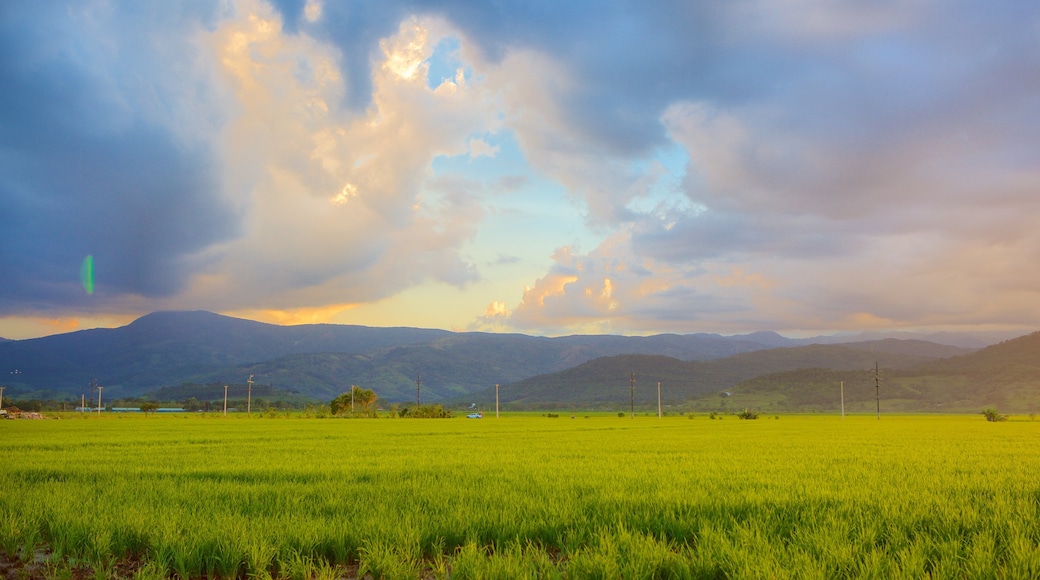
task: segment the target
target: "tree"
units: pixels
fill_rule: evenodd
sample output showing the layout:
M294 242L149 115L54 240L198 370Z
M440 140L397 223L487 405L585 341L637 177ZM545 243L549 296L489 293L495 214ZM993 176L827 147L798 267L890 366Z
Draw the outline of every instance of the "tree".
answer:
M376 403L378 398L374 391L370 389L364 389L356 385L352 385L349 392L343 393L330 402L330 408L333 415L340 416L357 416L376 417Z
M754 420L759 418L759 412L745 408L742 412L738 414L739 419L746 420Z
M155 402L142 402L139 407L141 411L147 415L149 413L153 413L159 409L160 405Z
M987 408L982 412L988 422L997 422L1006 421L1008 416L1002 415L994 408Z
M453 411L443 408L442 404L428 404L426 405L419 405L400 409L400 417L419 418L449 418L453 416Z

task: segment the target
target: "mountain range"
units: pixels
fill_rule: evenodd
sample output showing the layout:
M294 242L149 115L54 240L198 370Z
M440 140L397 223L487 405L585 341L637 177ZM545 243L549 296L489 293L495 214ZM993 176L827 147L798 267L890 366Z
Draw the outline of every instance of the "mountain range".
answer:
M241 386L252 373L257 384L273 385L311 398L330 398L355 384L371 386L386 400L413 400L418 378L428 401L443 400L494 384L514 382L532 376L558 371L600 357L627 353L662 354L686 360L711 359L765 348L788 340L774 333L727 337L705 334L635 337L584 335L550 338L511 334L465 333L413 328L384 328L328 324L281 326L234 318L203 311L151 313L121 328L85 330L34 339L0 342L0 373L6 368L9 393L77 398L95 378L111 397L141 396L165 386L221 382Z
M0 377L9 389L4 396L79 399L94 378L105 387L105 397L131 397L190 392L193 386L230 384L232 397L244 395L246 380L252 374L257 388L327 401L355 384L375 390L383 400L437 402L488 401L496 384L502 385L501 395L517 405L604 404L617 398L602 387L608 379L627 392L631 372L637 372L639 383L662 381L662 396L677 402L775 373L810 368L838 370L864 369L880 358L886 368L903 369L966 353L979 339L956 334L942 337L946 344L911 339L856 341L857 337L824 337L793 339L768 331L730 337L707 333L640 337L579 335L552 338L522 335L326 324L279 326L198 311L151 313L121 328L87 330L27 340L0 341Z
M888 368L909 368L938 358L965 354L965 349L922 341L887 339L835 345L813 345L765 349L704 361L685 361L665 356L625 355L596 359L558 373L532 377L499 389L499 402L539 406L547 404L607 404L631 400L632 381L636 378L640 388L635 398L638 404L651 404L657 401L656 383L661 382L661 398L666 403L679 404L691 397L728 389L746 380L772 373L810 368L853 370L872 368L876 361ZM493 388L476 393L475 399L485 403L493 399Z
M833 345L817 345L761 350L708 361L683 361L668 357L634 355L600 358L558 373L534 377L498 389L499 401L515 408L589 407L625 409L633 403L642 408L656 408L659 387L662 404L692 411L731 411L745 408L783 412L837 412L843 404L848 412L875 412L878 406L887 412L977 412L990 405L1013 413L1040 413L1040 333L1035 333L971 352L923 341L890 339ZM487 407L494 403L494 389L485 389L471 398Z

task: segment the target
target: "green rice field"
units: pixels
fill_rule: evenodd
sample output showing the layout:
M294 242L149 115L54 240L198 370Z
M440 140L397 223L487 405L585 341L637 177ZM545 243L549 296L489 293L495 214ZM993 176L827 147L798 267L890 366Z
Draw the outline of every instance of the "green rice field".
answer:
M85 578L432 578L1040 578L1040 423L1027 419L990 424L979 416L784 416L752 420L610 415L547 417L535 414L472 419L332 419L219 417L194 415L90 417L70 415L58 421L0 421L0 549L11 577Z

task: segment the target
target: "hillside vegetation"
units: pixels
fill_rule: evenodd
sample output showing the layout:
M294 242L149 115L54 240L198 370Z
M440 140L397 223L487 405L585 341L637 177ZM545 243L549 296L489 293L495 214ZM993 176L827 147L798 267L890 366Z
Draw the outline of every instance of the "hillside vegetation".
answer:
M166 397L176 393L205 398L204 385L231 384L231 397L244 397L246 379L299 400L329 400L354 385L374 390L384 403L416 401L416 379L421 375L422 402L493 403L495 383L500 385L500 401L517 408L581 407L626 408L631 398L631 374L635 373L635 404L656 406L658 381L665 404L698 409L733 408L742 404L776 410L831 410L840 404L834 385L846 381L849 408L868 408L873 390L866 371L877 361L883 369L882 395L891 410L970 410L983 403L1009 409L1032 409L1037 395L1038 334L1007 341L975 353L962 348L913 339L883 339L832 344L838 338L788 339L770 331L727 337L711 334L667 334L645 337L582 335L551 338L514 334L458 333L439 330L332 325L277 326L202 312L161 312L147 315L122 328L90 330L22 341L0 341L0 361L19 372L8 375L5 397L74 400L87 393L93 378L105 388L105 398Z
M498 383L510 383L536 375L560 371L598 357L623 354L662 354L685 360L704 360L755 350L790 341L772 332L733 338L710 334L662 335L647 337L597 336L537 337L514 334L464 333L412 328L380 328L331 324L280 326L233 318L206 312L159 312L144 316L122 328L88 330L29 340L0 342L0 361L20 373L9 377L7 395L78 398L94 378L105 387L105 394L114 397L139 397L165 386L219 382L242 383L252 373L258 384L269 384L316 398L328 398L355 384L373 388L388 400L413 400L416 376L422 373L430 402L464 394Z
M876 360L892 368L912 367L930 359L926 355L897 353L901 341L878 341L882 344L854 343L846 345L815 345L761 350L708 361L686 361L660 356L627 355L597 359L558 373L534 377L499 388L499 400L517 407L546 408L558 405L624 407L631 403L631 373L636 375L636 405L657 404L657 381L661 382L661 396L664 403L676 405L703 394L728 389L742 382L761 375L806 368L819 368L854 371L872 368ZM964 352L954 347L926 346L917 341L909 341L906 350L912 352ZM487 389L470 398L485 403L493 401L494 389Z
M977 412L986 407L996 407L1011 412L1040 413L1040 333L1034 333L968 354L935 360L908 367L885 366L881 374L879 387L875 387L873 371L845 372L812 368L766 374L732 385L730 397L722 397L717 393L697 395L690 400L691 408L704 409L752 407L767 410L790 411L834 411L841 408L841 382L843 381L846 411L876 411L876 397L880 391L882 411Z

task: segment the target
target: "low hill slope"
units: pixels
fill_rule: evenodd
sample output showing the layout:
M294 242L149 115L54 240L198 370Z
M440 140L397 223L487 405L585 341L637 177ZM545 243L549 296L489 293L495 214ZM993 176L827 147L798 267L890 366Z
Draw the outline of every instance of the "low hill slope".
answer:
M990 377L1040 377L1040 331L1024 336L999 343L969 354L935 361L922 365L916 370L934 374L960 374L982 379Z
M580 365L599 353L661 350L685 356L703 357L722 352L742 352L756 345L741 342L729 343L719 337L662 335L658 337L577 336L551 339L510 334L464 333L441 337L423 344L400 346L357 354L327 352L289 355L272 360L197 373L189 377L191 381L201 384L232 377L241 382L240 378L252 374L259 383L278 385L322 399L331 398L355 384L373 389L385 401L415 401L417 375L422 374L422 396L425 401L436 402L465 397L476 391L492 388L494 384L511 384L534 375L566 371L576 360ZM670 376L666 378L669 385L675 383Z
M887 338L883 339L842 343L842 345L850 348L877 353L892 354L919 357L926 359L937 359L965 355L976 351L978 349L941 344L924 340L914 339L904 339Z
M730 389L732 396L725 401L716 393L699 395L690 402L695 408L715 409L727 404L731 409L745 406L768 410L795 411L838 411L841 403L841 383L844 382L846 411L876 411L876 398L880 392L882 411L976 412L988 406L995 406L1007 412L1028 413L1040 412L1040 332L997 344L969 354L940 359L903 368L882 368L880 388L876 388L872 371L844 372L815 368L773 373L743 381Z
M726 389L751 378L776 372L815 367L848 371L872 368L877 360L889 367L904 368L920 364L929 357L865 349L858 343L847 345L819 345L761 350L708 361L683 361L670 357L635 355L600 358L558 373L538 376L499 388L499 402L528 407L551 407L555 405L625 406L631 399L631 373L637 375L636 404L656 404L658 380L662 383L661 390L662 400L669 404L679 404L692 397ZM486 389L470 397L476 402L489 403L494 401L494 389ZM909 344L908 350L920 352L924 348L919 344ZM896 351L894 343L884 342L887 350Z
M242 376L252 373L257 381L295 390L323 400L328 400L349 389L352 384L373 389L383 401L416 401L416 381L421 375L421 395L423 402L438 402L483 388L504 376L516 380L526 375L524 367L486 359L460 355L426 345L393 348L373 354L320 353L295 355L236 368L235 373ZM199 382L205 381L208 377L200 376Z

